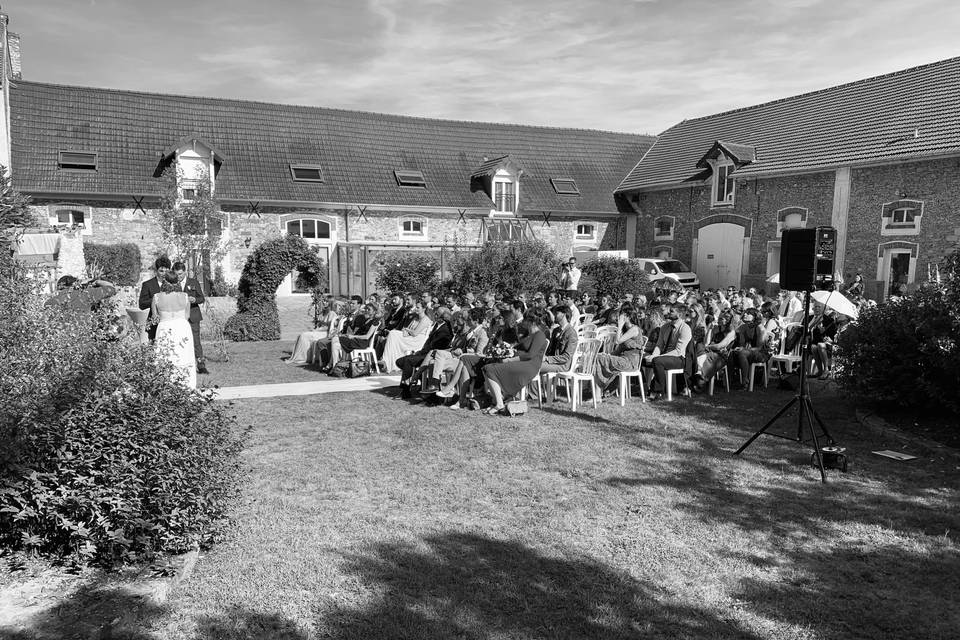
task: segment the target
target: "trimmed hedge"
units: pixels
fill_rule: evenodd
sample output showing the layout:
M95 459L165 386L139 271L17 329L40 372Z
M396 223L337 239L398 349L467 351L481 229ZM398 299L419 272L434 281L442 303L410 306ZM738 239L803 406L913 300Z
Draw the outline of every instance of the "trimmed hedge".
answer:
M228 319L224 327L224 336L235 341L280 340L279 314L276 302L276 290L288 274L296 268L301 272L298 281L302 287L324 289L328 286L327 266L319 255L319 248L311 246L300 237L290 235L261 243L250 255L244 267L238 285L237 314Z
M141 255L138 245L131 243L123 243L111 245L92 243L85 243L83 247L85 264L89 267L93 265L102 269L101 277L118 286L134 286L139 283L141 267Z

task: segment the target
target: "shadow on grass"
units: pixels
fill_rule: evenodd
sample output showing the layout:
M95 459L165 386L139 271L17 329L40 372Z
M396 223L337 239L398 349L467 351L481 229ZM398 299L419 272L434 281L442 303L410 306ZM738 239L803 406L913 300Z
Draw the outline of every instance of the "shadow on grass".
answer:
M42 640L68 638L82 638L140 640L154 640L159 637L166 637L162 629L170 612L166 606L156 605L152 601L109 582L96 581L77 590L66 600L51 608L36 614L18 629L0 628L0 638L11 640ZM235 608L216 616L204 616L196 620L196 632L192 637L200 640L241 639L270 640L305 640L307 636L296 628L292 622L278 615L261 613Z
M825 637L871 640L913 638L955 638L960 621L960 610L955 605L956 594L960 592L960 556L945 550L925 554L898 546L870 546L793 554L789 567L776 582L748 579L740 582L739 590L732 595L759 616L804 628L813 628Z
M342 571L352 574L376 594L374 601L360 608L323 607L317 611L318 636L340 639L416 638L426 640L457 638L601 638L612 640L641 637L686 638L755 638L750 632L702 608L677 604L670 594L656 585L645 583L587 557L560 557L543 555L517 542L498 540L474 534L448 533L428 537L419 544L376 544L368 554L350 557Z

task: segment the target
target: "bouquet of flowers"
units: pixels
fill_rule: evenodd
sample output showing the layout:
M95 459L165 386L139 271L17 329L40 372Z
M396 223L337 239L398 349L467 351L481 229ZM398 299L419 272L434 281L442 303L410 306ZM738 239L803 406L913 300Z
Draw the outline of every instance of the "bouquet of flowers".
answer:
M495 358L506 358L515 356L513 346L505 342L499 342L488 348L488 356Z

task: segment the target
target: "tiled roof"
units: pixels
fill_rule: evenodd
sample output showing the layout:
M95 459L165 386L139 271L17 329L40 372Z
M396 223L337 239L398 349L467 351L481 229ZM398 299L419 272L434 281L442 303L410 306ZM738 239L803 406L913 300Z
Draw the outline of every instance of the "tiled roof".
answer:
M958 57L877 77L763 104L682 122L664 132L618 187L617 192L676 185L703 177L696 164L716 141L726 140L756 148L756 160L738 169L736 175L814 170L864 162L916 158L960 151L960 57Z
M224 199L300 201L420 206L493 207L483 191L471 191L471 174L487 159L506 155L524 169L520 190L521 210L618 211L612 191L654 140L648 136L585 130L440 120L312 107L65 86L19 81L11 89L13 184L23 192L157 194L160 188L154 174L163 155L179 140L196 138L216 148L225 159L217 177L217 194ZM57 150L97 151L99 169L94 173L69 172L57 169ZM325 178L322 183L292 182L290 163L320 164ZM393 173L398 169L423 171L427 189L400 188ZM549 180L559 176L575 176L583 196L577 198L557 195Z

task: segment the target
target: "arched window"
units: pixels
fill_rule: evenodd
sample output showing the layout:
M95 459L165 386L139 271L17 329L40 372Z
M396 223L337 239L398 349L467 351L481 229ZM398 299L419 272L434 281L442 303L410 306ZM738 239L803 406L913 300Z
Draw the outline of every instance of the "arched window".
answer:
M426 218L418 216L404 216L399 221L399 236L401 240L409 239L416 240L426 240L428 236L428 227Z
M784 229L805 228L808 220L808 209L797 206L790 206L777 211L777 235L779 236Z
M48 222L51 227L70 228L80 228L82 235L92 235L92 216L90 207L73 204L55 204L48 207Z
M301 237L305 239L331 239L331 234L330 225L326 221L311 218L292 219L286 222L286 231L289 235L293 235Z
M924 201L902 199L883 204L881 215L881 236L895 236L918 235L919 231L921 218L924 210Z
M654 246L651 250L653 257L660 259L668 259L672 258L672 253L673 249L671 246L662 245L658 246Z

